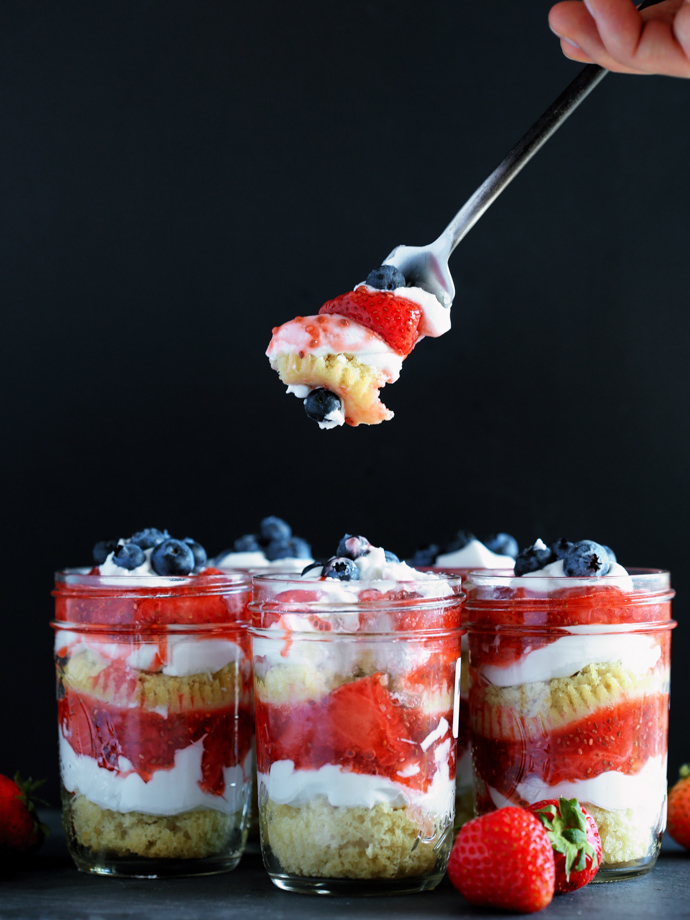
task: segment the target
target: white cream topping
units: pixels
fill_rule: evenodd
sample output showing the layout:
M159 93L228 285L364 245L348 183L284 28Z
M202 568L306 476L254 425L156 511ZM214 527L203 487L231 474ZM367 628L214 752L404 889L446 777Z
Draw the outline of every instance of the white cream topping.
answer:
M458 550L448 553L441 554L435 559L435 567L464 568L512 568L515 560L510 556L494 553L490 550L478 539L474 538L465 546Z
M481 665L479 671L483 679L496 686L508 687L537 682L546 682L556 678L571 676L589 664L621 661L626 670L641 674L654 668L661 654L660 645L654 637L642 633L624 632L610 625L567 628L567 632L575 634L563 636L543 647L526 652L518 661L506 666ZM633 625L626 629L635 629Z
M606 810L618 810L633 809L648 817L650 824L656 819L665 800L667 788L667 768L666 757L661 755L649 759L642 769L636 774L625 774L614 771L608 771L590 779L561 782L550 786L537 776L529 775L515 789L516 800L523 800L531 804L546 799L561 797L576 798L582 803L589 803ZM496 807L514 804L492 787L487 788Z
M74 657L84 653L94 656L103 669L114 661L121 661L129 667L136 670L160 673L170 676L186 677L197 674L214 674L230 663L243 660L244 654L240 646L227 639L221 638L209 639L170 633L161 641L145 641L137 638L120 642L104 641L88 634L58 629L55 639L56 652Z
M105 809L121 813L136 812L159 816L172 816L196 809L206 808L232 814L242 809L249 793L252 757L248 755L244 764L224 768L225 790L221 797L201 790L203 740L175 752L173 768L156 770L146 783L124 758L120 758L120 772L102 768L91 756L77 754L60 731L59 743L62 781L67 791L82 794L90 801Z
M376 333L354 320L348 319L346 324L342 323L343 317L337 314L322 314L318 316L297 317L275 329L266 353L274 370L279 355L301 353L322 356L331 354L338 355L355 355L360 362L380 370L388 382L394 382L400 375L403 357L394 350Z
M300 574L301 570L314 561L312 557L285 557L273 560L268 560L263 551L241 552L228 551L217 556L213 562L214 567L235 570L248 571L254 569L274 569L276 573L287 572Z
M424 584L415 588L425 597L446 596L447 590L443 576L434 572L422 572L403 562L391 562L387 560L384 548L372 546L370 551L354 560L360 574L360 581L339 581L335 579L328 579L320 585L325 592L324 601L328 603L340 603L357 602L359 592L373 587L382 592L393 591L398 583L423 582ZM323 567L316 566L302 577L306 580L317 580L321 578Z
M296 770L292 761L288 760L272 763L269 773L258 773L258 779L272 801L298 807L320 796L325 797L331 806L372 808L379 804L388 804L394 807L418 806L429 812L442 815L450 813L454 805L455 783L449 778L448 760L450 748L450 739L437 747L434 753L438 768L427 791L421 792L383 776L372 775L350 772L335 764L325 765L316 770Z

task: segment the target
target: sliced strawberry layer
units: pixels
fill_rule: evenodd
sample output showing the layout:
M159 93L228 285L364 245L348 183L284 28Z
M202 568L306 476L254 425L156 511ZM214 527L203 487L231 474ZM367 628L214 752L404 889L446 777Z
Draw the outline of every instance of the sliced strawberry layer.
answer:
M564 635L557 629L583 625L605 624L611 625L670 621L670 602L642 604L629 604L629 597L618 588L602 584L588 587L578 591L567 588L552 592L547 596L536 594L527 585L516 590L511 588L507 597L508 603L499 595L494 598L477 602L476 598L470 599L471 611L466 608L462 619L471 621L470 631L475 666L502 666L512 665L528 652L547 646Z
M319 314L336 314L345 316L367 327L382 337L388 345L401 355L408 355L419 337L419 326L422 315L422 308L413 301L397 295L391 291L375 290L363 286L326 302L319 310Z
M203 743L201 790L220 796L225 792L224 768L244 763L250 750L253 732L251 707L237 703L227 708L162 715L152 711L114 707L67 689L63 698L58 701L58 717L61 730L76 754L92 757L100 767L115 772L120 772L120 756L125 758L132 764L131 768L147 783L157 770L167 770L173 767L176 752L198 742Z
M484 782L496 789L507 798L514 798L514 791L527 776L535 775L549 785L593 778L605 772L614 771L624 774L634 774L640 771L648 759L665 753L668 722L668 694L662 693L651 697L627 700L614 707L605 708L531 741L516 734L515 740L487 738L475 731L472 740L475 769Z
M438 727L440 715L402 707L386 689L387 675L377 673L340 686L322 700L292 705L275 705L255 700L258 771L266 774L274 762L290 760L296 769L317 769L328 764L337 764L346 770L361 774L386 776L396 782L421 790L427 789L438 767L434 754L438 742L450 738L450 729L424 751L420 745ZM450 745L450 776L455 776L455 745ZM452 723L452 711L443 714L450 727Z
M248 619L246 606L251 598L251 589L223 594L203 594L197 585L175 586L175 595L167 596L161 594L158 588L137 588L134 584L130 595L126 589L114 588L111 596L106 589L99 589L99 596L78 593L76 589L73 595L68 597L57 592L55 599L55 617L57 621L101 625L150 627L173 624L205 624L242 622Z

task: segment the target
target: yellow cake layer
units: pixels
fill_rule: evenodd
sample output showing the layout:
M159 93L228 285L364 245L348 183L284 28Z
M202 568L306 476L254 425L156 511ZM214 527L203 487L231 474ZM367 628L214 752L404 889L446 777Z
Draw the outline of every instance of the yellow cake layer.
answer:
M314 388L323 387L339 395L343 401L344 416L348 424L355 426L359 424L376 424L392 418L394 414L379 400L379 390L388 381L380 369L363 363L351 354L329 354L318 356L306 353L302 358L298 353L289 353L276 356L271 362L285 385L304 385Z
M242 692L242 675L238 673L238 663L231 662L214 674L201 673L182 677L141 671L128 670L132 680L122 681L123 670L110 667L102 657L88 650L71 656L64 667L62 681L65 686L75 691L117 706L134 706L146 709L163 709L174 712L214 709L229 706Z
M602 842L602 866L612 866L642 859L652 854L659 845L656 828L650 828L648 817L640 816L634 809L616 810L605 810L589 803L583 803L596 822Z
M76 795L63 809L63 821L67 835L77 845L98 854L126 857L140 857L166 859L194 859L224 854L233 836L237 837L236 830L241 824L241 814L229 815L210 809L197 810L170 817L152 816L137 812L121 813L101 808L81 795Z
M481 689L481 701L478 693L474 692L471 719L473 732L488 738L511 740L543 737L544 733L561 728L600 710L615 706L625 700L651 698L664 691L668 681L668 670L661 668L640 673L628 670L619 662L590 664L573 676L503 688L492 685Z
M261 822L263 845L268 844L284 872L294 875L313 877L372 879L421 877L432 874L437 867L444 867L453 834L431 819L414 813L413 808L396 808L388 804L379 804L371 808L331 806L325 797L321 796L300 807L280 805L268 800L262 809Z

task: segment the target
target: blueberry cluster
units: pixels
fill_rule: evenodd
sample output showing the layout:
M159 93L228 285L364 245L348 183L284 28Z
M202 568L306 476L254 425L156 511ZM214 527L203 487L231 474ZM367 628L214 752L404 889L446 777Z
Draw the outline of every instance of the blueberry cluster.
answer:
M473 540L478 539L472 531L462 529L457 531L454 537L444 545L434 543L423 545L417 549L413 557L409 560L409 564L414 567L433 566L438 556L455 552L461 550ZM500 532L490 536L482 542L491 552L516 558L518 552L518 544L514 537L506 533Z
M614 552L607 546L588 540L573 542L561 538L549 546L540 540L517 553L515 565L515 574L519 576L542 569L547 565L559 560L563 561L564 574L568 576L605 576L617 561Z
M184 576L202 570L207 562L207 554L204 548L196 541L188 537L181 540L172 538L168 531L155 528L145 528L125 540L109 540L99 541L93 548L94 565L101 566L112 552L112 561L116 566L130 571L139 567L146 561L146 551L151 549L150 564L155 573L162 576Z
M231 550L227 550L219 555L219 559L233 552L262 552L269 561L287 558L308 559L312 556L310 545L303 539L293 535L291 527L281 518L274 516L268 516L261 520L258 533L245 534L236 539Z
M322 566L321 576L342 581L360 580L360 571L355 560L370 553L373 547L369 540L365 536L345 534L338 544L335 555L329 558L324 564L316 562L308 566L302 571L302 575L311 570ZM388 550L384 550L385 560L391 563L400 563L399 556Z

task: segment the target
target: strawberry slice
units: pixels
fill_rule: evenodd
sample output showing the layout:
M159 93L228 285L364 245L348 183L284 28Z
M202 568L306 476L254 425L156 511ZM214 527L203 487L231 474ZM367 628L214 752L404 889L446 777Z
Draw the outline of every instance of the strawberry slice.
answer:
M319 314L336 314L345 316L367 327L382 337L388 345L401 355L408 355L419 337L419 326L422 315L422 310L419 304L388 291L371 289L361 285L355 290L345 293L325 303L319 310Z

